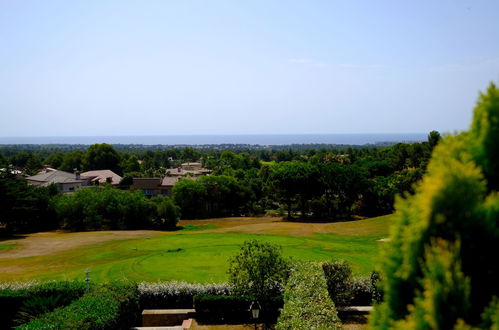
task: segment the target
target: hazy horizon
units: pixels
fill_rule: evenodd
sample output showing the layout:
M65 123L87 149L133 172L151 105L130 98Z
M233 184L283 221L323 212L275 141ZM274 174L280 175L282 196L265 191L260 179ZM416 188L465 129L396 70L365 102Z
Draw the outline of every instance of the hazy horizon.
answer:
M499 2L491 0L425 1L411 3L396 1L266 1L236 2L219 0L207 1L91 1L71 2L55 1L0 1L0 137L43 136L119 136L305 134L405 134L430 131L451 132L468 128L479 91L484 91L490 82L499 80L499 19Z
M210 135L164 135L142 136L60 136L30 137L26 136L20 137L0 137L0 145L21 144L73 144L88 145L98 143L121 144L154 145L211 145L234 144L257 145L280 145L303 144L326 144L349 145L361 145L381 143L408 142L418 142L427 140L427 133L407 133L397 134L393 133L387 134L378 133L372 134L360 134L251 134L229 135L212 134Z

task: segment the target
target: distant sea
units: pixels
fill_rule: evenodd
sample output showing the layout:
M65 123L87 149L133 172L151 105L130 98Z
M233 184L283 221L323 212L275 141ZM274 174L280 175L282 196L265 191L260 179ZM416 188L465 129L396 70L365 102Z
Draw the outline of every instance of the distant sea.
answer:
M385 134L379 133L377 134L294 134L230 135L175 135L153 136L54 136L32 137L0 137L0 144L79 144L88 145L96 143L123 144L160 145L197 145L230 144L269 145L314 144L334 144L357 145L373 144L391 142L418 142L427 140L427 133L415 133Z

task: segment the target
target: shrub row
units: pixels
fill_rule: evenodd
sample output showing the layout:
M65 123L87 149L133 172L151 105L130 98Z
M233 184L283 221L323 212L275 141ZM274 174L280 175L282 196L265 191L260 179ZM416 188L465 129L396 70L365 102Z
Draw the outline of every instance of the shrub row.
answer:
M89 292L85 294L79 299L74 301L68 306L59 308L40 317L18 327L18 329L76 329L80 330L89 329L128 329L136 324L139 309L137 297L138 295L136 284L123 284L121 283L96 286Z
M250 309L253 303L260 311L258 318L259 322L274 323L279 315L279 309L283 307L283 296L257 301L256 297L247 296L225 295L213 295L199 294L194 297L194 306L199 319L202 321L208 321L216 322L220 321L229 322L248 322L252 321L252 315Z
M8 328L23 321L36 317L41 314L52 310L57 307L64 306L83 295L84 291L84 283L80 282L50 282L39 284L32 282L26 282L24 283L15 283L3 284L0 288L0 328Z
M341 323L334 304L329 296L325 277L321 265L316 263L306 263L302 262L294 265L287 283L284 294L284 306L277 322L276 329L335 329L341 329Z
M207 284L191 283L171 281L173 282L163 282L151 283L143 282L139 284L138 288L140 305L141 309L156 309L161 308L165 309L186 308L193 308L193 297L200 294L215 295L229 295L233 292L233 288L228 283Z

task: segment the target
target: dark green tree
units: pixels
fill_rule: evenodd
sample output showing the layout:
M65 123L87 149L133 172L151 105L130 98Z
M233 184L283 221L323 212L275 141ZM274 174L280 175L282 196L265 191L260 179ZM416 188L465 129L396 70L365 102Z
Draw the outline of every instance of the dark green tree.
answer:
M183 179L174 185L173 190L173 198L176 205L180 206L181 211L183 218L199 218L205 216L206 210L204 202L206 197L207 191L206 187L198 181L193 180L189 179Z
M52 153L47 156L44 160L44 164L56 169L60 168L63 162L64 158L64 154L60 152L56 152L58 153Z
M180 208L176 205L174 203L170 197L166 196L156 196L152 201L156 203L157 213L157 218L155 222L157 228L162 229L170 230L175 228L180 218Z
M294 162L284 162L278 163L272 166L267 181L268 188L279 202L286 204L287 208L287 218L291 220L291 214L294 202L299 204L302 212L302 217L306 216L309 200L313 198L317 192L319 181L317 168L311 164L296 161Z
M140 172L140 166L139 161L136 155L130 155L130 156L122 161L122 165L121 166L123 170L123 173Z
M69 172L73 172L75 168L76 169L82 169L83 160L85 156L84 152L78 150L67 154L65 155L61 164L60 167L61 170Z
M431 149L432 151L440 141L441 140L441 136L439 132L437 131L431 131L428 136L428 143Z
M101 144L95 144L90 146L87 150L84 158L83 159L83 170L88 171L93 170L97 170L108 169L118 174L123 174L120 165L120 157L116 150L112 146L108 144L103 143Z

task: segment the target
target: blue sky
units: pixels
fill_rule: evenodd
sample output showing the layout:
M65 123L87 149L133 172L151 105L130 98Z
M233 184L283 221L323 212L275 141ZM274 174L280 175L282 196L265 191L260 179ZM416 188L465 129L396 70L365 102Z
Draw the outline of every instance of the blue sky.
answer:
M206 1L9 1L0 2L0 136L137 135L204 134L392 133L440 131L445 132L468 128L479 91L485 89L490 81L499 82L499 1L312 1Z

